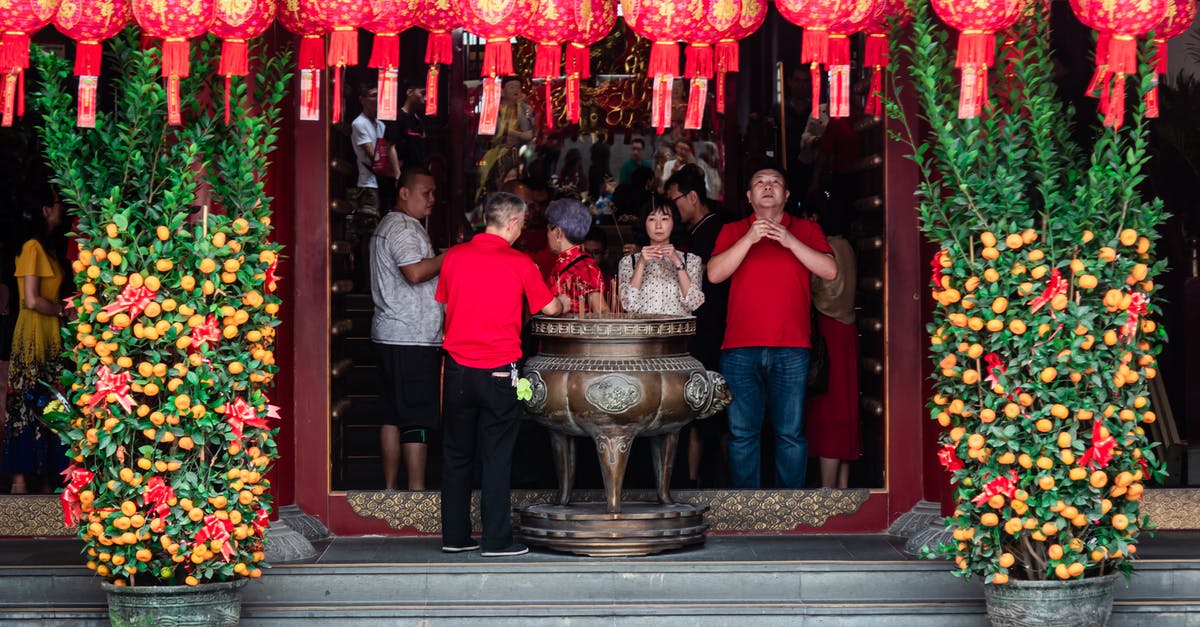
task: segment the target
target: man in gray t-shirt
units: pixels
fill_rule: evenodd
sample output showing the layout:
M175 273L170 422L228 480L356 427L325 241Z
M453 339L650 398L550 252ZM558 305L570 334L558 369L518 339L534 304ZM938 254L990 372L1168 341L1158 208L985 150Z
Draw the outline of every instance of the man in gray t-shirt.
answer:
M401 180L396 207L378 223L370 243L371 289L375 308L371 333L379 358L384 409L381 413L381 449L386 489L396 489L402 451L410 490L425 490L428 431L438 427L442 332L444 315L443 306L434 299L443 255L436 255L427 232L421 222L431 214L434 206L435 181L426 169L412 168L405 171Z

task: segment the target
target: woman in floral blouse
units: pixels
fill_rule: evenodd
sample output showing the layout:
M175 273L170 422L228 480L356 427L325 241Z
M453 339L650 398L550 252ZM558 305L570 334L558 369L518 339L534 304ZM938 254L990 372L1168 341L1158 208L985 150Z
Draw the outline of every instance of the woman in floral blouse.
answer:
M625 311L632 313L678 315L690 315L704 303L701 280L703 265L698 255L678 251L671 242L672 231L679 218L672 203L656 202L650 205L644 216L644 224L650 243L639 252L622 258L619 265L620 302Z

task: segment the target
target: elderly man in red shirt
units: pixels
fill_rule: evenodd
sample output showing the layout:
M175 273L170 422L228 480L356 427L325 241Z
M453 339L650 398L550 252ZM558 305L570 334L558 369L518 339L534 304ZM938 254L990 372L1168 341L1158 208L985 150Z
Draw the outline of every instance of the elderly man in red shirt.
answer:
M807 443L803 434L803 403L809 362L811 307L810 279L813 274L830 281L837 276L837 265L824 235L817 223L787 215L784 208L788 195L783 171L769 166L753 172L747 194L753 213L746 218L723 226L706 269L711 283L731 280L726 329L722 346L721 368L733 397L728 413L730 432L729 453L731 485L736 488L760 488L760 435L764 415L770 415L776 434L776 473L782 488L803 489L807 463Z
M449 357L445 362L442 500L443 551L454 553L481 549L482 557L521 555L529 550L513 540L511 522L510 475L513 451L522 411L516 393L521 345L520 333L525 312L555 315L563 310L565 298L552 297L532 259L512 248L524 226L526 205L518 196L501 192L490 195L485 203L486 231L446 252L435 298L446 305L444 348ZM471 539L470 502L473 463L478 456L482 467L481 502L483 531L480 543Z

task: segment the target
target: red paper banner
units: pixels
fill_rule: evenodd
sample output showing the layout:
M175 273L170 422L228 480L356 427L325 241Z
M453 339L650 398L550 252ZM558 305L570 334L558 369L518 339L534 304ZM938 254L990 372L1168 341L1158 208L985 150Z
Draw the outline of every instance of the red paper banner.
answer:
M96 120L96 93L98 81L97 76L80 76L77 95L77 126L83 128L94 128Z
M850 114L850 65L836 65L828 68L830 88L830 118L848 118Z
M704 78L694 78L691 82L687 110L685 118L685 129L692 130L703 128L703 116L707 97L708 79Z
M15 111L15 106L17 86L17 73L4 74L4 81L2 99L2 116L0 116L0 126L7 127L12 127Z
M321 71L316 69L301 69L300 74L300 121L313 121L320 120L320 79Z
M435 65L430 65L427 73L426 84L426 106L425 115L430 116L437 115L438 105L438 97L439 93L438 88L439 80L438 82L439 68Z
M377 114L379 120L393 120L397 119L398 105L398 72L396 68L381 69L378 75L377 92L378 110Z
M481 104L482 108L480 117L478 135L495 135L498 122L501 81L499 77L483 79L482 100Z
M167 79L168 124L176 126L181 124L181 107L179 91L180 89L180 77L177 75L169 75Z

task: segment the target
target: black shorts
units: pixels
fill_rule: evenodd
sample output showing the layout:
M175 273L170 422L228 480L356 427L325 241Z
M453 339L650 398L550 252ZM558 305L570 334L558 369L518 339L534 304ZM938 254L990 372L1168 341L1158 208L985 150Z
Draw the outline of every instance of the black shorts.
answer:
M435 429L439 427L442 352L441 347L404 345L389 345L376 343L376 347L380 365L383 410L379 418L381 424L398 426L402 431L413 429Z

